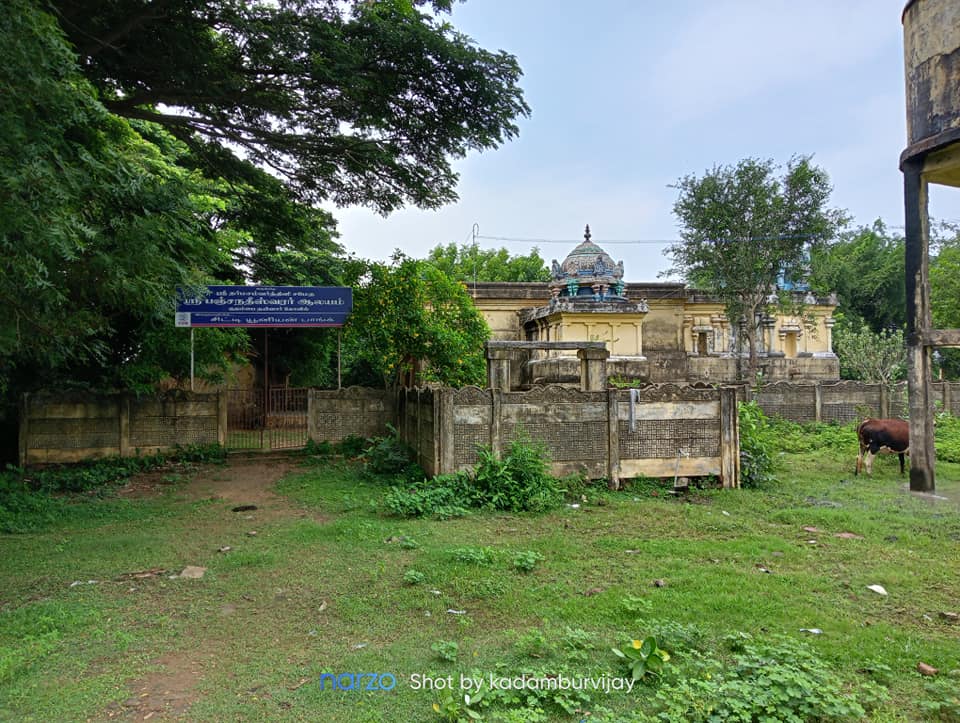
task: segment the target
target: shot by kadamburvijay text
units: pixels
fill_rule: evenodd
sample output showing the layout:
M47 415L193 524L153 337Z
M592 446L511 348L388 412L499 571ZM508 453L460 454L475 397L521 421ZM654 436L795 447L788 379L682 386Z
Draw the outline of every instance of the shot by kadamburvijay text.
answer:
M501 676L493 674L474 676L461 674L441 676L413 673L406 682L412 690L445 691L458 690L474 694L491 690L537 690L541 691L566 690L599 691L606 693L614 691L632 691L635 682L632 678L616 677L606 675L578 677L561 674L542 676L529 675ZM376 672L360 673L346 672L342 673L325 673L320 676L319 684L321 690L346 692L355 691L393 690L398 684L398 676L391 673Z

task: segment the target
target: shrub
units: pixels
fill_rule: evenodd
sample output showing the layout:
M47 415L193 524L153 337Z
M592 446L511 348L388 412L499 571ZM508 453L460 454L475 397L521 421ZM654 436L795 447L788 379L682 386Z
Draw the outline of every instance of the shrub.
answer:
M753 488L761 487L775 481L773 456L776 440L774 429L760 407L755 401L738 404L739 416L740 458L741 467L740 478L742 487Z
M525 438L513 440L505 457L498 459L488 447L478 450L479 460L473 474L459 473L438 476L428 480L421 479L392 487L384 497L383 507L389 514L405 517L433 516L443 519L464 515L469 508L486 508L516 512L523 511L544 511L562 504L564 492L558 480L548 474L549 466L544 448Z
M474 482L480 506L507 511L543 511L559 506L563 499L563 492L557 480L549 474L549 462L544 445L532 441L527 437L520 437L511 442L506 455L498 460L489 447L478 450L479 460L475 470Z
M414 569L408 569L403 576L403 582L408 585L419 585L426 581L426 574Z
M733 639L733 664L722 665L715 661L708 661L710 672L702 677L690 676L662 686L655 695L660 719L696 721L733 720L745 721L764 720L862 720L866 714L866 708L882 700L885 694L882 688L871 682L864 683L857 689L850 689L838 675L805 644L782 637L769 642L754 642L748 635Z
M960 419L948 413L941 413L936 416L935 442L936 454L937 459L948 462L960 462Z
M437 656L441 660L452 663L457 661L459 649L459 645L454 641L439 640L431 645L431 649Z
M389 475L401 474L411 478L423 478L423 472L413 460L413 450L400 439L398 431L392 426L388 424L389 435L371 438L365 447L364 454L366 462L366 470L374 474Z
M524 573L529 573L534 569L539 561L543 560L543 556L535 551L523 551L515 554L513 561L513 567L518 571Z
M431 479L423 479L418 482L391 487L384 496L382 506L388 514L401 517L435 517L439 519L447 519L467 514L472 498L467 474L457 474L437 476Z
M318 442L312 439L308 439L303 451L304 454L309 457L317 457L324 458L331 457L334 453L334 448L332 444L326 440Z
M345 437L333 446L335 451L347 458L357 458L363 455L368 442L365 438L360 436L351 434Z

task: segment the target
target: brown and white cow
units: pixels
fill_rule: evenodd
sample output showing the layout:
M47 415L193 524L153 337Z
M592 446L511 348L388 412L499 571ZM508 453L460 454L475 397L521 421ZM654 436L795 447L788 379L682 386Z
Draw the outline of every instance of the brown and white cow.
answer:
M872 475L873 457L882 452L898 454L899 458L901 476L905 470L905 455L909 455L909 426L907 421L900 419L866 419L857 427L857 433L859 444L859 451L855 474L859 474L861 468L865 467L867 475ZM864 463L864 454L867 458Z

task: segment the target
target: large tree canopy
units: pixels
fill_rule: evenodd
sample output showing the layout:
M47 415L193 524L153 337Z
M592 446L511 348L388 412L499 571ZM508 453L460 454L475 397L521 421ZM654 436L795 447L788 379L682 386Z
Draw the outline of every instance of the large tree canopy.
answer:
M170 323L173 287L198 282L226 261L211 220L221 206L218 185L177 163L187 149L157 128L154 143L146 139L142 122L130 122L108 113L97 100L95 90L79 75L73 57L51 18L23 0L14 0L0 17L0 167L0 252L4 269L0 277L0 300L6 313L0 318L0 394L12 383L71 381L111 386L142 377L133 369L140 361L142 336Z
M227 147L283 178L304 200L367 205L385 213L409 203L432 209L455 199L456 176L450 161L472 149L491 149L517 134L516 118L530 112L517 85L521 72L513 55L481 49L439 17L451 5L450 0L434 0L431 13L419 10L425 0L280 0L268 4L234 0L53 0L52 4L89 80L96 86L107 109L120 116L156 122L190 146L212 175L232 178L235 172Z
M458 245L451 243L447 245L438 245L429 252L427 261L454 280L466 282L476 281L519 282L550 281L550 273L536 247L527 255L511 255L506 248L496 249L481 249L472 244Z
M679 221L681 241L667 248L674 261L673 271L681 273L685 279L723 299L730 322L736 326L743 319L749 351L749 376L753 376L756 366L756 338L758 329L780 272L798 276L806 262L809 248L832 237L844 218L842 213L827 207L831 190L827 174L807 157L795 157L788 162L782 176L778 176L779 167L772 160L744 159L735 166L714 167L701 177L689 175L678 180L679 195L673 210Z
M347 382L392 386L419 380L457 386L484 383L485 375L484 342L489 338L489 329L483 317L476 308L463 283L455 281L427 262L408 258L396 251L391 264L361 263L356 268L360 279L355 290L353 311L344 329L345 356L350 360L347 375Z
M836 292L840 308L849 325L859 327L862 320L874 333L904 328L905 320L904 238L889 233L881 221L877 220L869 227L865 226L839 236L836 240L813 249L811 255L811 284L821 292Z

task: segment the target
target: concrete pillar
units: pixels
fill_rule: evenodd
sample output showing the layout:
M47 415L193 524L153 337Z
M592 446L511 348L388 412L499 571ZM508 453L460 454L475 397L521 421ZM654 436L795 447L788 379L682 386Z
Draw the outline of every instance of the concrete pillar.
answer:
M219 390L217 397L217 410L218 414L217 433L217 440L219 445L223 447L227 447L228 421L228 409L229 393L225 390ZM316 440L316 435L315 422L313 414L314 406L314 402L313 398L314 390L310 389L308 393L307 418L308 422L308 438Z
M581 391L603 391L606 387L606 361L611 353L606 349L578 349L577 354L581 362Z
M720 428L721 436L720 451L721 483L724 488L740 488L739 476L740 470L739 425L737 401L737 389L733 387L721 387L720 392Z
M931 348L925 344L924 334L932 328L928 263L929 230L927 181L922 177L923 157L912 159L904 163L905 234L905 265L906 283L908 376L910 449L910 490L930 492L935 489L935 464L933 410L933 401L930 388L932 375Z
M607 396L608 446L607 465L608 487L612 490L620 489L619 431L618 402L619 389L608 389Z
M437 474L448 474L456 471L455 446L455 421L454 390L447 388L436 391L434 395L435 431L435 447L438 451L435 470Z
M491 402L490 446L492 453L495 459L501 458L501 448L502 444L501 435L502 391L500 389L490 388Z
M511 355L511 351L504 349L487 349L487 356L488 388L493 389L501 389L505 391L510 391Z
M119 454L121 457L130 456L131 452L129 438L130 416L130 401L128 396L124 395L119 395L117 399L118 407L119 435L118 434L119 446Z

